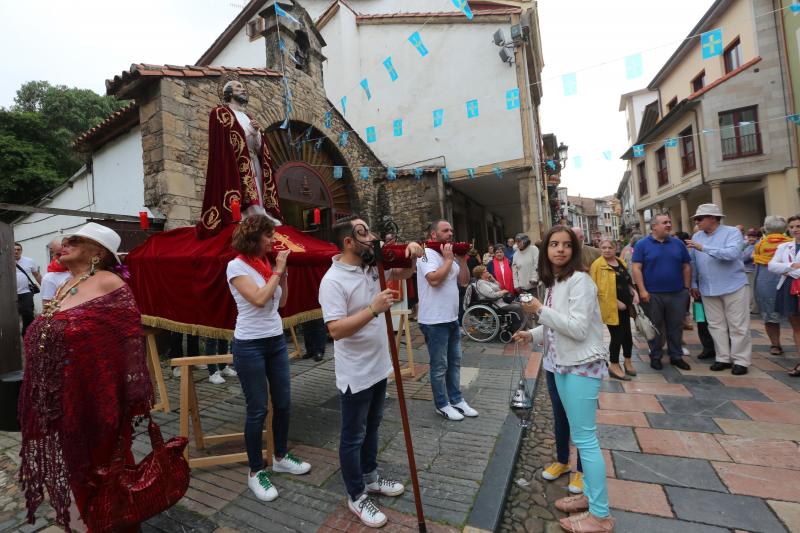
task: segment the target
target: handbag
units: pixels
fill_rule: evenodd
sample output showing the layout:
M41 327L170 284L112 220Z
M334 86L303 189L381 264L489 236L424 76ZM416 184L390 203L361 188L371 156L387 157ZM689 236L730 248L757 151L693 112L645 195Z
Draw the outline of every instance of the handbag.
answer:
M634 307L636 315L634 321L637 331L645 337L649 341L654 340L659 334L659 332L652 322L646 315L639 304L634 304Z
M122 438L110 464L96 469L93 476L97 491L90 500L85 521L91 532L110 532L137 525L169 508L180 500L188 489L190 468L182 453L189 442L186 437L175 437L164 443L160 429L150 417L148 428L152 450L139 464L125 465L125 453Z
M40 293L40 287L33 281L25 270L18 264L16 264L16 268L20 270L24 274L28 281L29 291L34 295Z

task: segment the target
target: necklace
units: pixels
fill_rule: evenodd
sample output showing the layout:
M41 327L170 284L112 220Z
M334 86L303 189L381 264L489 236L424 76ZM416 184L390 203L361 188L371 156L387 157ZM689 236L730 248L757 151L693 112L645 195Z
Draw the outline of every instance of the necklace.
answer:
M44 313L47 318L51 318L60 308L61 303L70 296L77 294L79 285L90 277L90 274L81 275L69 288L66 288L66 283L58 289L54 297L47 305Z

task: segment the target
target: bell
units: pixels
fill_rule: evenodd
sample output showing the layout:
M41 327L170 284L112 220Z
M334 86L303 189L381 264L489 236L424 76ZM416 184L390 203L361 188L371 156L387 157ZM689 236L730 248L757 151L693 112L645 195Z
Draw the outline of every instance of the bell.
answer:
M532 401L525 388L524 380L521 379L515 392L510 403L512 409L521 409L526 410L532 408Z

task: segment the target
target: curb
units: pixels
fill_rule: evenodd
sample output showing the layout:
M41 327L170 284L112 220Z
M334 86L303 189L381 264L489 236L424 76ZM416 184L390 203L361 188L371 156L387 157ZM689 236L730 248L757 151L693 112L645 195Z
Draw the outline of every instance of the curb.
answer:
M519 423L519 418L511 411L505 419L487 467L479 490L466 523L464 531L476 532L495 532L500 525L516 462L520 450L524 432ZM537 379L526 379L526 385L531 391L531 399L535 397Z

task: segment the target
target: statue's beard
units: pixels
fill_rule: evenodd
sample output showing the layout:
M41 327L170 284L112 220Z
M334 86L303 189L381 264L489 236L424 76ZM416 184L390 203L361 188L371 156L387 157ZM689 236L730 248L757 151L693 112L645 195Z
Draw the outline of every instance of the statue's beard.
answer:
M242 105L246 105L248 102L248 98L247 94L243 93L241 94L236 94L232 95L232 99L238 103Z

